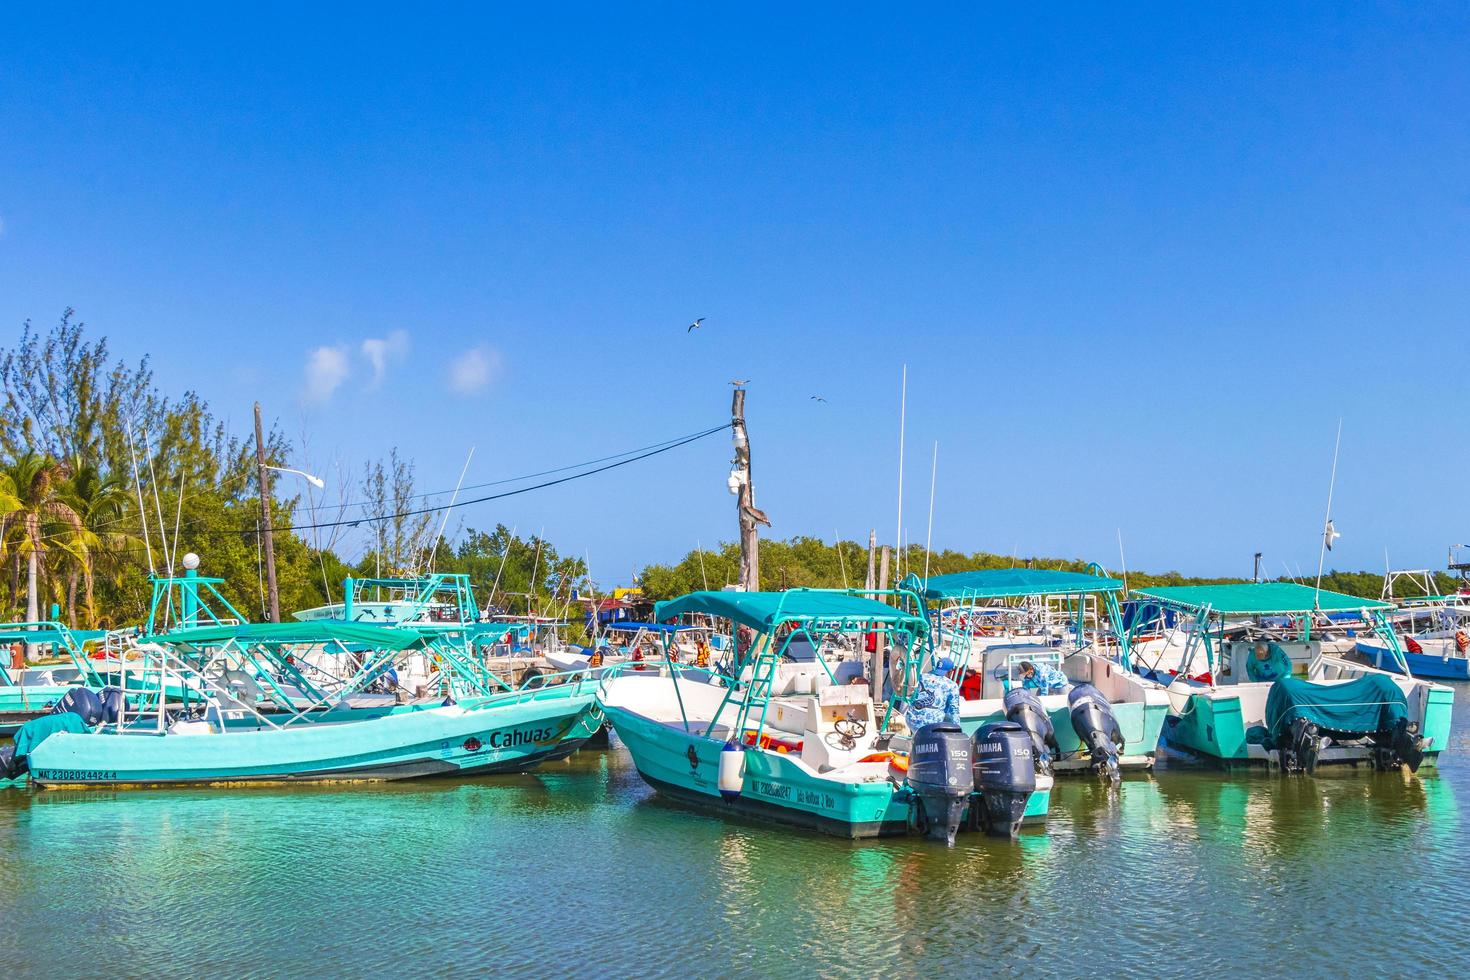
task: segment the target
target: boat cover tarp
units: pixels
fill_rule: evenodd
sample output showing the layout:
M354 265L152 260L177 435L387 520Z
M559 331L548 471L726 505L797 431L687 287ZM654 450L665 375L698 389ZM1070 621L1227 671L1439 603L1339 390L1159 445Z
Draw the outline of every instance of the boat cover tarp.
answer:
M74 712L67 711L59 713L44 715L26 722L17 731L14 737L15 754L18 758L28 756L33 749L48 737L59 732L86 733L88 728L84 720Z
M1119 580L1086 573L1041 569L1011 568L1007 569L985 569L935 576L924 579L914 576L905 579L904 588L911 588L930 600L963 599L987 599L1032 596L1085 594L1122 591L1123 583Z
M1251 615L1298 614L1320 611L1325 613L1345 611L1391 609L1391 603L1324 590L1316 590L1310 586L1288 582L1264 582L1190 586L1160 587L1135 590L1135 595L1195 610L1209 606L1212 612L1219 615Z
M689 613L702 613L730 620L767 633L779 623L844 620L855 624L864 622L885 623L905 626L915 633L927 631L927 621L915 615L866 597L835 590L794 589L784 592L700 591L656 604L655 619L667 620Z
M1265 719L1270 741L1278 745L1287 743L1289 726L1298 718L1305 718L1323 729L1353 735L1363 735L1388 729L1408 714L1406 696L1393 679L1383 674L1372 673L1343 683L1323 684L1293 678L1276 681L1268 693Z

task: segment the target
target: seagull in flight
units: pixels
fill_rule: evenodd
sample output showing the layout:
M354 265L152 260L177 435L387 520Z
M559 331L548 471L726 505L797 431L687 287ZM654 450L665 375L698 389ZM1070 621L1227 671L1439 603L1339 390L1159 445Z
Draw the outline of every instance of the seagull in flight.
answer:
M733 379L728 382L733 386L738 387L742 387L746 385L750 382L750 379L736 380L738 379Z
M821 396L817 395L812 395L810 399L818 402L825 403L828 400Z
M687 327L686 332L691 332L700 327L707 317L701 317L696 319Z

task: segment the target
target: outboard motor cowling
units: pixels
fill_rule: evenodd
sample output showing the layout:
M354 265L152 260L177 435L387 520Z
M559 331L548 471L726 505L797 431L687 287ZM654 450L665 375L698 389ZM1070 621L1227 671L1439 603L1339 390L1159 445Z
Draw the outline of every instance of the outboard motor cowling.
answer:
M1072 724L1079 738L1090 754L1094 771L1114 779L1119 778L1118 757L1124 748L1125 740L1109 701L1095 686L1086 683L1074 686L1068 695L1069 710Z
M941 840L952 846L964 815L964 808L974 788L971 741L956 724L943 722L923 726L913 736L907 783L918 798L920 828L928 839Z
M1052 770L1052 760L1060 754L1051 718L1034 692L1028 689L1017 687L1006 693L1004 699L1005 716L1008 721L1018 725L1027 731L1032 739L1034 764L1039 773L1049 775Z
M82 687L73 687L52 707L50 713L59 714L70 712L78 715L89 727L97 725L104 717L104 709L101 699L92 690Z
M1018 835L1028 800L1037 787L1033 734L1021 725L1011 722L992 722L978 730L974 738L974 781L981 798L978 806L972 807L972 822L992 836L1013 837Z
M16 779L28 770L28 761L25 756L16 757L14 745L7 745L0 748L0 781Z
M119 688L110 686L104 688L99 692L98 696L102 711L101 721L106 724L116 724L122 716L125 705L125 693Z

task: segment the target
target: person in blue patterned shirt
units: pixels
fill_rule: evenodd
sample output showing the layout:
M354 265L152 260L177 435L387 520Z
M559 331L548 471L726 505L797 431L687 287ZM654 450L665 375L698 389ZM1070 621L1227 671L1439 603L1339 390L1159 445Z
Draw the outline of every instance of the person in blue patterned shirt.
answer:
M954 662L947 657L938 657L928 671L920 676L904 713L904 720L912 733L927 725L946 721L958 724L961 698L958 684L947 675L954 669Z
M1064 673L1059 669L1048 664L1038 664L1028 661L1024 661L1020 664L1022 676L1022 687L1036 691L1040 695L1062 693L1069 683Z

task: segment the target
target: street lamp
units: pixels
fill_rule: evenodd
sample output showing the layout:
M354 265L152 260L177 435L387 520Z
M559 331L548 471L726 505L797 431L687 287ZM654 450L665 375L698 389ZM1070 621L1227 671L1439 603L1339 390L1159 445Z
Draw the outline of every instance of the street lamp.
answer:
M319 477L301 470L289 468L273 466L267 464L262 468L283 473L287 473L297 475L302 477L309 483L319 490L324 489L325 485L323 480Z

